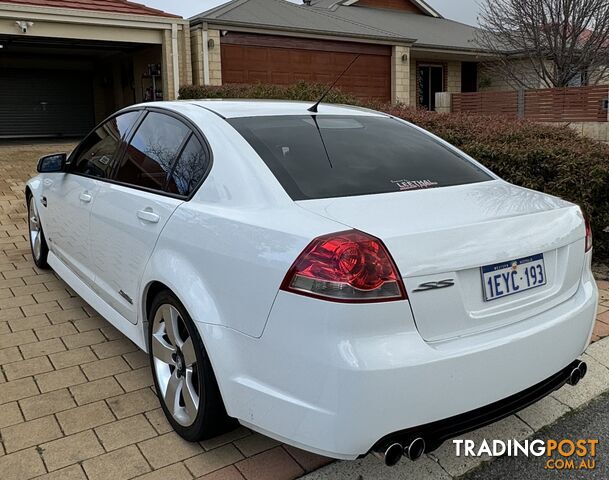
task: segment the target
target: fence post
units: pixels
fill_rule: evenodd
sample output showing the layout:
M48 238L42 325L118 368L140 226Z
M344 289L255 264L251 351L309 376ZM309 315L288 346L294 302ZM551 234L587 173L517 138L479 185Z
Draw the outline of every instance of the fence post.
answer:
M518 119L522 119L521 120L525 118L525 89L523 88L519 88L517 94L517 113Z

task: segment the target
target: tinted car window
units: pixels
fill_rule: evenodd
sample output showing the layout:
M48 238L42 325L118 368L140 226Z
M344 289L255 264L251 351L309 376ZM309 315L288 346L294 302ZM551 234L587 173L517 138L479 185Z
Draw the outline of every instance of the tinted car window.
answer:
M114 180L136 186L159 190L165 190L168 178L177 157L184 142L191 132L187 126L174 117L154 112L149 112L143 121L130 142L127 146L125 155L117 169Z
M457 185L486 181L492 179L488 174L471 162L450 150L431 137L406 124L388 117L346 116L275 116L271 117L239 118L228 120L231 124L253 147L293 199L299 200L373 194Z
M135 111L125 113L113 118L99 127L92 133L81 143L73 157L71 171L75 173L79 173L93 176L101 178L110 178L115 167L121 141L124 140L138 118L141 112Z
M206 151L199 140L193 135L192 135L174 167L171 177L167 187L168 192L186 196L191 194L201 181L207 170L209 159Z

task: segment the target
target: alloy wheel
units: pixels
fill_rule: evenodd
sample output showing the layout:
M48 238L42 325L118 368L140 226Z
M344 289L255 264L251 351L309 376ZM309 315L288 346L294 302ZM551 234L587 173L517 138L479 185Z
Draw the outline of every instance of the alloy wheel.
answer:
M39 260L41 256L42 250L42 232L39 218L34 198L32 195L29 202L29 233L32 252L34 256L35 260Z
M163 304L158 309L153 321L151 349L154 363L155 374L159 390L158 394L163 398L166 407L173 417L179 424L187 427L193 424L197 417L200 403L201 389L198 372L197 359L192 338L177 308L170 304Z

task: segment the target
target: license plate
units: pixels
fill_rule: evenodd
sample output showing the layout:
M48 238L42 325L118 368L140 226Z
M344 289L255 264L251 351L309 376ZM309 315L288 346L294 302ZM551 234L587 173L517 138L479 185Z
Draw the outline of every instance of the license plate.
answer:
M485 266L481 268L482 281L484 289L485 301L490 301L545 285L547 283L545 269L543 253L533 256L493 265Z

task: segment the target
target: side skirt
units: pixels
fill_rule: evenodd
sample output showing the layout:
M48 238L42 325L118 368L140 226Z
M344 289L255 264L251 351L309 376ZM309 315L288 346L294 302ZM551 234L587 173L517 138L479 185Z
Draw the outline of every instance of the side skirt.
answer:
M134 343L145 352L147 352L147 345L145 333L141 324L133 324L125 318L109 305L78 277L56 256L51 252L49 252L48 259L48 263L53 269L76 293L105 319Z

